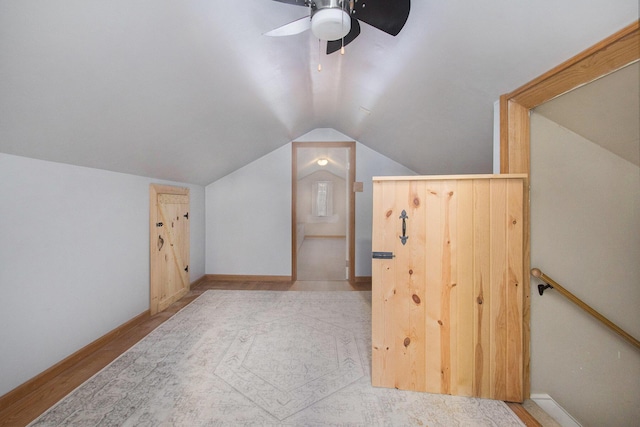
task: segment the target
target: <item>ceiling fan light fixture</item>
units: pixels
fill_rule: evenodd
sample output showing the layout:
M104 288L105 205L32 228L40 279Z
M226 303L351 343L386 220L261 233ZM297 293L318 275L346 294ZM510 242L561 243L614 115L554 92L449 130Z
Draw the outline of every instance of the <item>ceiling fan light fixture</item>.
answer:
M347 12L340 8L328 8L326 9L320 9L314 13L311 22L311 28L314 35L321 40L329 40L331 41L340 39L347 35L351 28L351 21Z

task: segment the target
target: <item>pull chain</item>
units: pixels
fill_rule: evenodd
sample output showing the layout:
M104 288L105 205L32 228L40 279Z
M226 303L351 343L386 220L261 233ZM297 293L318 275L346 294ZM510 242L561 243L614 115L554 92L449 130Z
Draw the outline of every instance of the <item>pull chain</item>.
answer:
M344 46L344 35L341 40L341 47L340 51L341 55L344 55L345 51ZM344 27L344 12L341 16L341 23L343 29Z

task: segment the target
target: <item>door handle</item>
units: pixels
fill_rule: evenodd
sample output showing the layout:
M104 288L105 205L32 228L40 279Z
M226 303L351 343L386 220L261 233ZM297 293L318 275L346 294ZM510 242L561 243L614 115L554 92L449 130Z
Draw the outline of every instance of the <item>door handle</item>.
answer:
M398 218L402 219L402 236L399 237L401 241L402 244L405 245L408 238L406 234L406 219L408 219L408 217L405 210L403 210L400 217Z

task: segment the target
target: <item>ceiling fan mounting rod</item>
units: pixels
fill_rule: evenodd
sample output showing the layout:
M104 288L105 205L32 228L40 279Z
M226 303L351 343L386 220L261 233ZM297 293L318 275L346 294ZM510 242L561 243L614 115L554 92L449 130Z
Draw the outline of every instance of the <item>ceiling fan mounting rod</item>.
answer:
M305 4L309 4L311 8L315 11L325 9L337 8L347 11L351 2L347 0L314 0L312 1L306 1Z

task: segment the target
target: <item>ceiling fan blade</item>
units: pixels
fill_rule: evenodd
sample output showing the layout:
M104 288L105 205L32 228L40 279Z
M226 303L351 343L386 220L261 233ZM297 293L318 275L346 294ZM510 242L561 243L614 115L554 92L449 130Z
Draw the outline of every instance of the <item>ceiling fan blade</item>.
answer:
M360 34L360 25L357 19L356 20L352 15L351 20L351 28L348 34L344 38L344 46L348 45L352 41ZM327 55L340 50L343 45L342 38L337 40L327 42Z
M298 34L310 29L311 25L311 21L308 15L304 17L299 19L272 30L263 34L266 36L278 37L281 36L288 36Z
M308 4L305 4L305 0L273 0L275 1L288 4L303 6L308 7Z
M362 0L355 3L352 16L374 27L391 35L396 36L401 30L405 24L408 18L410 10L410 0L397 0L393 1L385 0Z

